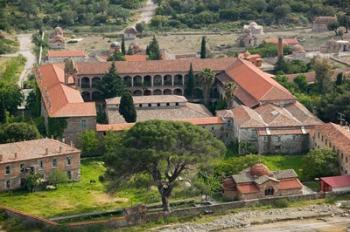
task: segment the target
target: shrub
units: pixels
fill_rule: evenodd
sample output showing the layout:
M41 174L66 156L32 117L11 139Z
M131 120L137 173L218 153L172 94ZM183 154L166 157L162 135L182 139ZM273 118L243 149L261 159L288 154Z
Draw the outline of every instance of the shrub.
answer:
M286 199L278 199L274 201L273 200L272 204L274 207L279 208L287 208L289 205L289 201Z

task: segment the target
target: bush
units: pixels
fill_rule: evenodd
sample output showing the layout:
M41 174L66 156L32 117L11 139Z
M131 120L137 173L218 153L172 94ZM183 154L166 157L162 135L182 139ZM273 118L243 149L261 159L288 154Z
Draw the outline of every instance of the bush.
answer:
M274 201L273 200L272 204L274 207L279 208L287 208L289 205L289 201L286 199L278 199Z
M65 183L69 181L67 176L65 172L60 171L56 170L55 170L49 175L48 179L48 183L52 185L57 186L58 184Z

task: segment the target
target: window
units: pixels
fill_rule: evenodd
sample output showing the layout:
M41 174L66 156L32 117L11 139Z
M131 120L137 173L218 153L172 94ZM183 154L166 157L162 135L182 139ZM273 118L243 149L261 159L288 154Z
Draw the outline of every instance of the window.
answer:
M277 137L277 142L281 142L281 137Z
M24 173L25 170L24 165L26 164L22 163L20 165L20 172L23 173Z
M11 170L10 166L6 166L5 169L5 174L8 175L10 174Z
M175 103L176 106L180 106L179 105L178 101L177 103Z
M44 168L44 164L43 160L40 160L39 163L39 168L42 169Z
M320 138L320 132L318 132L318 138Z
M262 137L264 138L264 142L267 142L268 141L268 137L266 136Z
M139 104L139 108L142 108L142 104Z
M71 171L67 171L67 176L70 181L72 179L72 175Z
M295 141L297 137L294 135L293 136L293 140Z
M57 167L57 159L53 159L52 162L52 167Z
M6 184L5 188L6 186L6 189L10 189L11 185L10 180L7 180L5 186Z
M345 162L348 163L348 157L346 157Z
M72 158L70 157L66 157L67 165L71 165L71 162Z
M148 107L152 107L152 104L150 103L149 102Z
M166 103L166 106L170 106L170 103Z
M160 107L162 105L159 103L157 103L157 106Z
M86 120L82 119L84 120L81 120L81 129L86 129Z
M321 141L325 140L324 139L323 135L321 138Z
M274 195L274 191L273 187L269 187L265 189L265 196L270 196Z

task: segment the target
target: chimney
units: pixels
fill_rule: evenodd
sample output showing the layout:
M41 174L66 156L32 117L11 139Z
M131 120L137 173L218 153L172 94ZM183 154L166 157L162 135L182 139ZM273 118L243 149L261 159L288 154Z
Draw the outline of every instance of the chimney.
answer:
M3 159L3 155L0 155L0 161L1 163Z
M70 144L71 145L69 146L74 147L73 141L71 139Z
M62 153L62 146L59 146L59 153Z
M65 142L65 138L63 136L62 141L64 144Z
M283 58L283 41L282 37L279 37L278 40L278 46L277 44L278 48L277 46L278 53L278 57L279 59Z
M48 155L48 148L46 148L45 151L44 156Z
M15 154L14 152L14 159L15 161L18 157L17 151Z

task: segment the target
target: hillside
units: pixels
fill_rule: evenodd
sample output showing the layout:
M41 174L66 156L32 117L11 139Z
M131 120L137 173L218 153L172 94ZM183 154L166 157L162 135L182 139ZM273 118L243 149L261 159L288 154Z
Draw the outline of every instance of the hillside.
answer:
M221 27L232 27L232 25L228 25L227 22L238 22L237 27L241 22L253 20L260 24L267 25L278 25L282 24L303 25L310 23L315 16L328 15L333 15L340 13L338 9L346 10L349 6L348 1L334 0L227 0L223 1L219 0L157 0L160 6L156 11L157 16L153 20L151 25L155 28L203 28L212 25L217 25Z
M13 0L0 0L0 30L20 30L37 29L43 27L54 27L58 25L64 27L83 26L125 25L130 19L132 15L132 10L140 7L145 0L101 0L97 1L87 0Z

